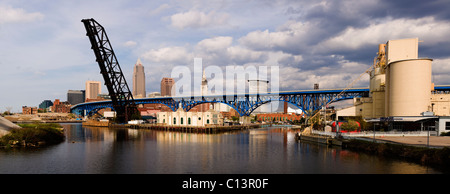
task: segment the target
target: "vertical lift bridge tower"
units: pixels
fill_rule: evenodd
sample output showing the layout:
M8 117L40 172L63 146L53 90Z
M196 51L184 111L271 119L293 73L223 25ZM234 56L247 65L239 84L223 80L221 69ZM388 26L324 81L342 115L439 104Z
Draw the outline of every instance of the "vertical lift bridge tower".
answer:
M97 61L99 66L107 88L112 101L113 107L116 112L116 116L117 122L122 123L126 122L131 119L131 116L138 113L137 107L134 101L134 99L123 74L113 50L105 30L98 22L91 18L82 20L86 29L87 35L90 41Z

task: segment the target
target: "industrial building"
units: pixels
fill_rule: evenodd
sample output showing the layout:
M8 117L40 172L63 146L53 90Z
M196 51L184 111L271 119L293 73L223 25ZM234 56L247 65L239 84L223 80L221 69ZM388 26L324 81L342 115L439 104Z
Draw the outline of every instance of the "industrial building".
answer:
M185 112L181 107L175 112L157 112L157 123L161 125L174 126L207 126L214 125L223 126L223 117L221 113L214 111L214 109L210 109L204 112Z
M400 131L411 130L425 130L431 128L439 134L442 132L449 132L450 128L445 126L450 126L450 108L450 94L438 93L434 91L434 83L432 83L432 59L424 58L419 58L418 54L419 38L411 38L413 39L390 40L385 44L379 44L378 53L374 59L372 71L369 72L370 76L370 92L369 97L353 98L353 106L337 111L336 118L347 116L360 116L369 122L380 124L386 122L390 122L389 130L396 130Z

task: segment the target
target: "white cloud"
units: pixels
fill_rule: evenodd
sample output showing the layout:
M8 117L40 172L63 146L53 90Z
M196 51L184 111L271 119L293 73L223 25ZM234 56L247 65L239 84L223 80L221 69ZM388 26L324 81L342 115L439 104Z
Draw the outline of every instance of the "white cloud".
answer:
M267 59L267 54L263 52L258 51L254 51L240 46L235 46L227 48L227 53L229 58L233 61L237 63L239 65L243 65L240 63L256 62L260 62Z
M137 42L133 41L126 41L123 45L126 47L133 47L137 45Z
M8 23L25 22L30 22L43 19L44 15L43 14L38 12L30 13L26 12L24 9L18 8L13 8L10 6L0 6L0 24Z
M424 40L426 44L432 44L443 40L447 40L448 33L450 30L450 22L446 21L438 21L431 17L423 17L425 18L413 19L388 19L384 20L380 23L375 23L363 28L359 28L349 27L341 33L319 44L316 49L323 50L340 50L344 49L349 50L354 50L366 45L375 45L387 42L389 40L418 37L420 40Z
M200 28L212 26L218 26L226 24L228 20L229 16L228 14L224 13L219 13L212 11L208 13L201 12L197 11L187 11L189 12L179 13L175 14L171 16L171 25L179 29L190 28Z
M259 30L250 32L245 36L239 39L239 42L247 47L259 50L278 50L289 51L298 50L305 47L312 38L316 35L318 30L316 26L311 23L307 22L288 21L277 29L277 31L271 32L268 30L261 31Z
M441 59L434 59L432 63L432 82L433 82L437 85L444 85L442 84L448 85L449 83L448 79L449 79L448 75L450 74L450 58L443 58Z
M450 74L450 58L446 58L442 59L434 59L432 63L432 67L433 73L442 74Z
M157 15L165 10L166 10L171 7L167 4L163 4L161 5L157 8L155 9L150 11L150 15Z
M198 43L196 47L201 50L208 52L218 51L222 51L232 45L233 39L232 37L226 36L218 36L220 37L216 37L202 40Z
M164 63L178 63L185 64L189 62L193 59L192 54L188 52L185 48L186 47L173 46L175 47L167 47L156 49L152 49L149 51L145 52L142 56L145 60L148 60L153 62Z

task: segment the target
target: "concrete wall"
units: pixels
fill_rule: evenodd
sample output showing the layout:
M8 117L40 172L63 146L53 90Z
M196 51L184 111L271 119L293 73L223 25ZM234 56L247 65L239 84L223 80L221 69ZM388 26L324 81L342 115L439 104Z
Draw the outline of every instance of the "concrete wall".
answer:
M408 59L417 59L418 57L418 38L413 38L409 39L389 40L386 45L386 64L388 64L396 61Z
M385 115L385 93L384 91L381 91L377 92L373 92L372 95L372 100L373 104L372 111L372 117L375 118L384 117Z
M0 116L0 137L1 137L9 133L11 129L16 128L20 128L20 127L13 123L3 117Z
M432 106L430 111L432 111L438 116L450 116L450 94L432 94L431 97L431 106Z

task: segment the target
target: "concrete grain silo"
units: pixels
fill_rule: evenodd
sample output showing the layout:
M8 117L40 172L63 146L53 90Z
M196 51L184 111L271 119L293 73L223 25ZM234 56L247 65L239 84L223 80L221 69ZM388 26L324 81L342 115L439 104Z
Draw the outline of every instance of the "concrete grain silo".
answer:
M420 116L420 113L427 111L430 104L431 94L431 67L432 59L408 59L393 62L388 65L387 70L389 73L389 84L388 88L389 92L388 102L389 110L388 116Z
M420 113L427 111L430 105L431 91L431 67L432 59L418 59L418 38L409 39L391 40L386 43L386 66L385 70L386 74L385 83L386 83L385 100L385 110L386 116L420 116Z

